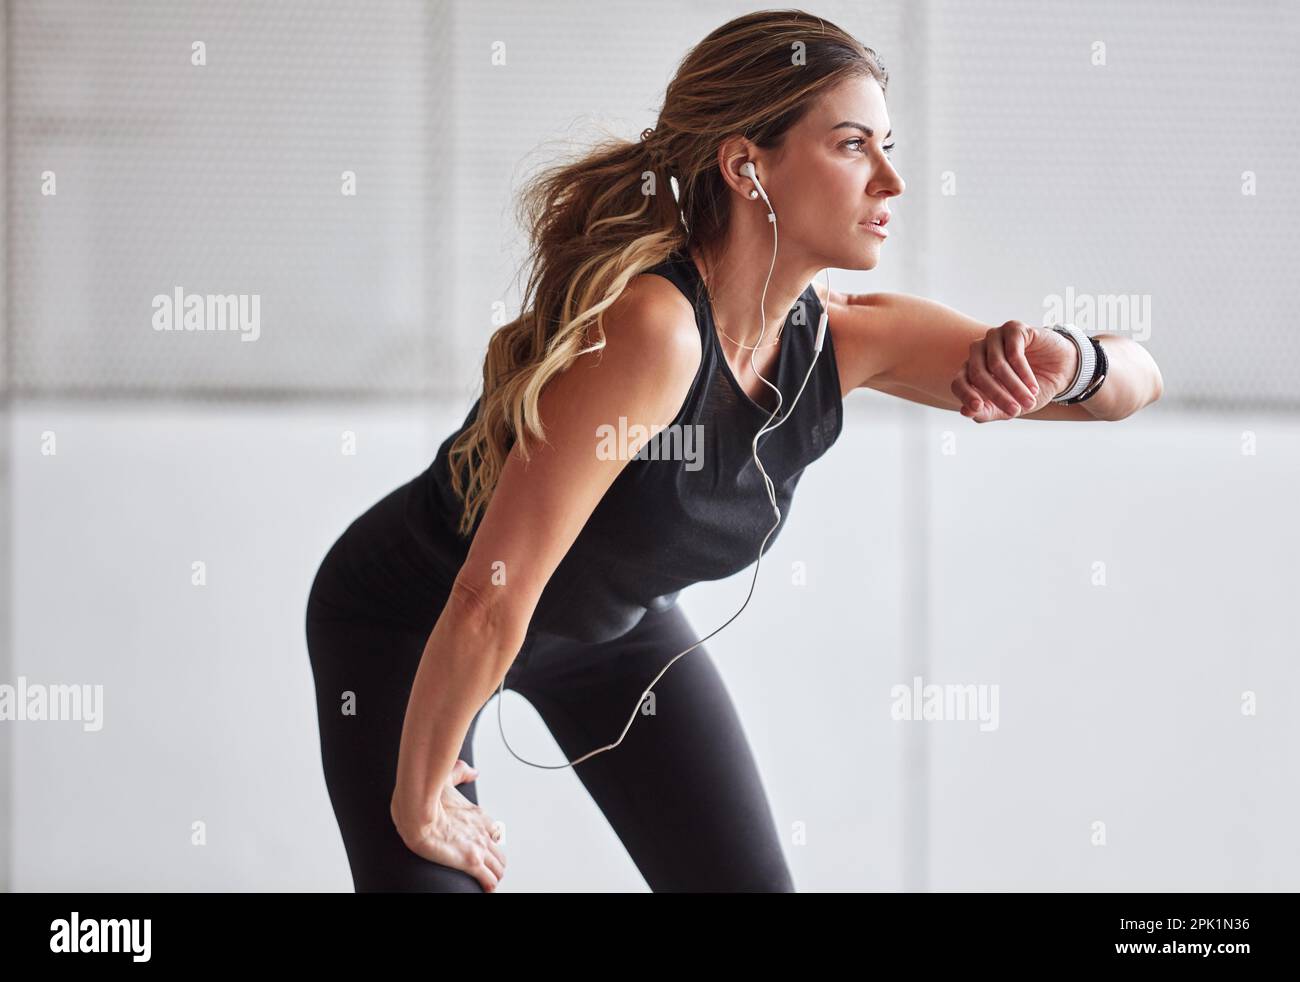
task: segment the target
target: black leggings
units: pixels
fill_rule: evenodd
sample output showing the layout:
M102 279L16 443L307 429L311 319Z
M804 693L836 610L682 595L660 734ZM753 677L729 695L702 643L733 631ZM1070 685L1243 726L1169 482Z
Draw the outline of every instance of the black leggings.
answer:
M653 714L639 713L620 745L572 768L616 831L652 892L794 892L794 887L759 773L732 701L704 644L678 659L654 688ZM350 527L351 554L336 544L319 570L308 606L306 636L316 690L321 752L326 783L358 892L483 892L480 883L468 873L424 859L404 846L389 813L401 733L409 692L431 628L447 597L445 588L424 599L432 621L386 615L391 591L375 606L355 606L355 557L358 549L373 553L374 540L356 541L386 507L391 513L398 500L391 495ZM662 612L650 611L632 631L612 641L591 645L531 630L504 682L535 706L568 761L617 739L643 690L667 662L700 638L677 606ZM490 699L474 718L458 755L472 765L475 727ZM400 587L394 550L387 551L394 588ZM476 781L456 786L478 805ZM355 714L343 714L343 693L354 693ZM553 751L538 763L563 763Z

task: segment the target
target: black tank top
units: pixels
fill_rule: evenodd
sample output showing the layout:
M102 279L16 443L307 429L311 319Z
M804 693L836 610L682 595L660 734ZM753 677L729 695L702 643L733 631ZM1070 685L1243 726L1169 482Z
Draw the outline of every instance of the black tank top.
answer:
M764 386L765 410L745 392L727 364L715 332L711 307L698 271L688 252L678 251L647 271L671 280L694 305L702 342L702 360L691 388L671 426L653 436L624 467L600 501L543 590L529 628L589 643L611 640L633 628L649 609L670 608L681 590L695 582L729 577L755 562L761 542L774 520L767 492L750 450L754 434L766 423L776 396ZM769 550L788 518L793 492L806 466L826 453L843 429L843 408L833 343L828 329L821 354L789 420L759 439L758 449L783 516L768 542ZM461 427L444 441L430 467L412 483L406 508L408 531L437 555L450 579L463 564L471 540L455 533L462 506L451 489L447 454L454 440L476 417L480 400L476 400ZM782 416L789 410L811 363L821 304L811 283L787 317L774 367L766 375L782 392Z

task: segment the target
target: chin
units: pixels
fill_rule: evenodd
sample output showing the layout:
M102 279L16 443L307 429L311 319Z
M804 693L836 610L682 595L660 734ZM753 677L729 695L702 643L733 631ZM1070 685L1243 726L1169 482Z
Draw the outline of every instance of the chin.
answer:
M870 245L864 248L860 246L844 256L842 261L829 264L832 268L857 271L867 271L875 269L880 260L880 247Z
M819 268L829 268L833 270L858 271L874 270L880 261L883 242L871 235L871 240L864 243L863 239L866 234L855 228L852 236L838 247L822 252L817 264Z
M866 271L875 269L881 258L883 242L873 235L863 232L855 227L855 236L852 244L840 251L837 261L828 264L833 268L857 271ZM869 241L863 241L865 236Z

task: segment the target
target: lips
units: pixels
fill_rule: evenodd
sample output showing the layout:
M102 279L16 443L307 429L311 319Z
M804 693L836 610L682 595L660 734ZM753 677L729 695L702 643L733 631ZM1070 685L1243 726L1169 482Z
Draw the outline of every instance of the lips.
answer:
M886 211L864 220L861 224L876 224L882 226L886 225L889 221L891 217L891 213Z

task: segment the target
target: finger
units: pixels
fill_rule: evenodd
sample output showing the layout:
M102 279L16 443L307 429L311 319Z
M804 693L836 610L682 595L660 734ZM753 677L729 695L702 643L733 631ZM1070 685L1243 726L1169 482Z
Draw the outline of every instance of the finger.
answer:
M1017 403L1014 411L1019 412L1031 407L1034 402L1033 393L1008 362L1004 347L1000 345L989 345L988 366L991 374L995 376Z
M490 852L486 852L483 857L483 863L491 870L498 881L504 876L505 868L505 863L497 856Z
M458 858L454 866L477 879L486 892L491 892L495 887L499 879L498 875L486 864L484 852L474 845L467 844L458 851Z
M954 394L962 403L962 413L973 416L983 407L984 403L978 392L970 384L966 379L963 374L954 379L951 388Z
M452 770L449 780L451 784L456 785L474 780L478 776L478 772L474 767L464 760L458 759Z
M977 423L983 423L1010 418L996 403L987 398L983 398L981 393L976 389L977 395L981 395L981 408L970 418ZM975 387L968 373L964 380L966 384Z
M480 863L474 873L485 886L486 892L495 892L499 883L499 878L486 864Z
M967 365L967 379L986 401L992 403L994 407L1004 412L1009 416L1015 415L1018 405L1013 397L1006 390L997 379L992 376L982 358L978 360L972 359Z
M1008 344L1004 347L1007 357L1013 368L1025 382L1035 399L1039 394L1039 388L1035 374L1025 354L1025 350L1034 329L1021 325L1019 329L1008 336Z
M972 411L964 407L961 412L966 415L974 422L980 422L987 421L988 413L996 411L992 405L982 399L963 375L961 382L965 389L975 393L974 398L978 403L976 409Z
M1009 416L1015 416L1023 407L1019 391L1023 386L1006 363L1000 340L995 340L986 346L986 358L983 366L990 376L1000 388L1000 394L995 397L996 404Z
M483 836L483 841L484 847L492 852L501 862L505 862L505 854L504 849L499 841L492 839L492 833L493 829L491 827Z

